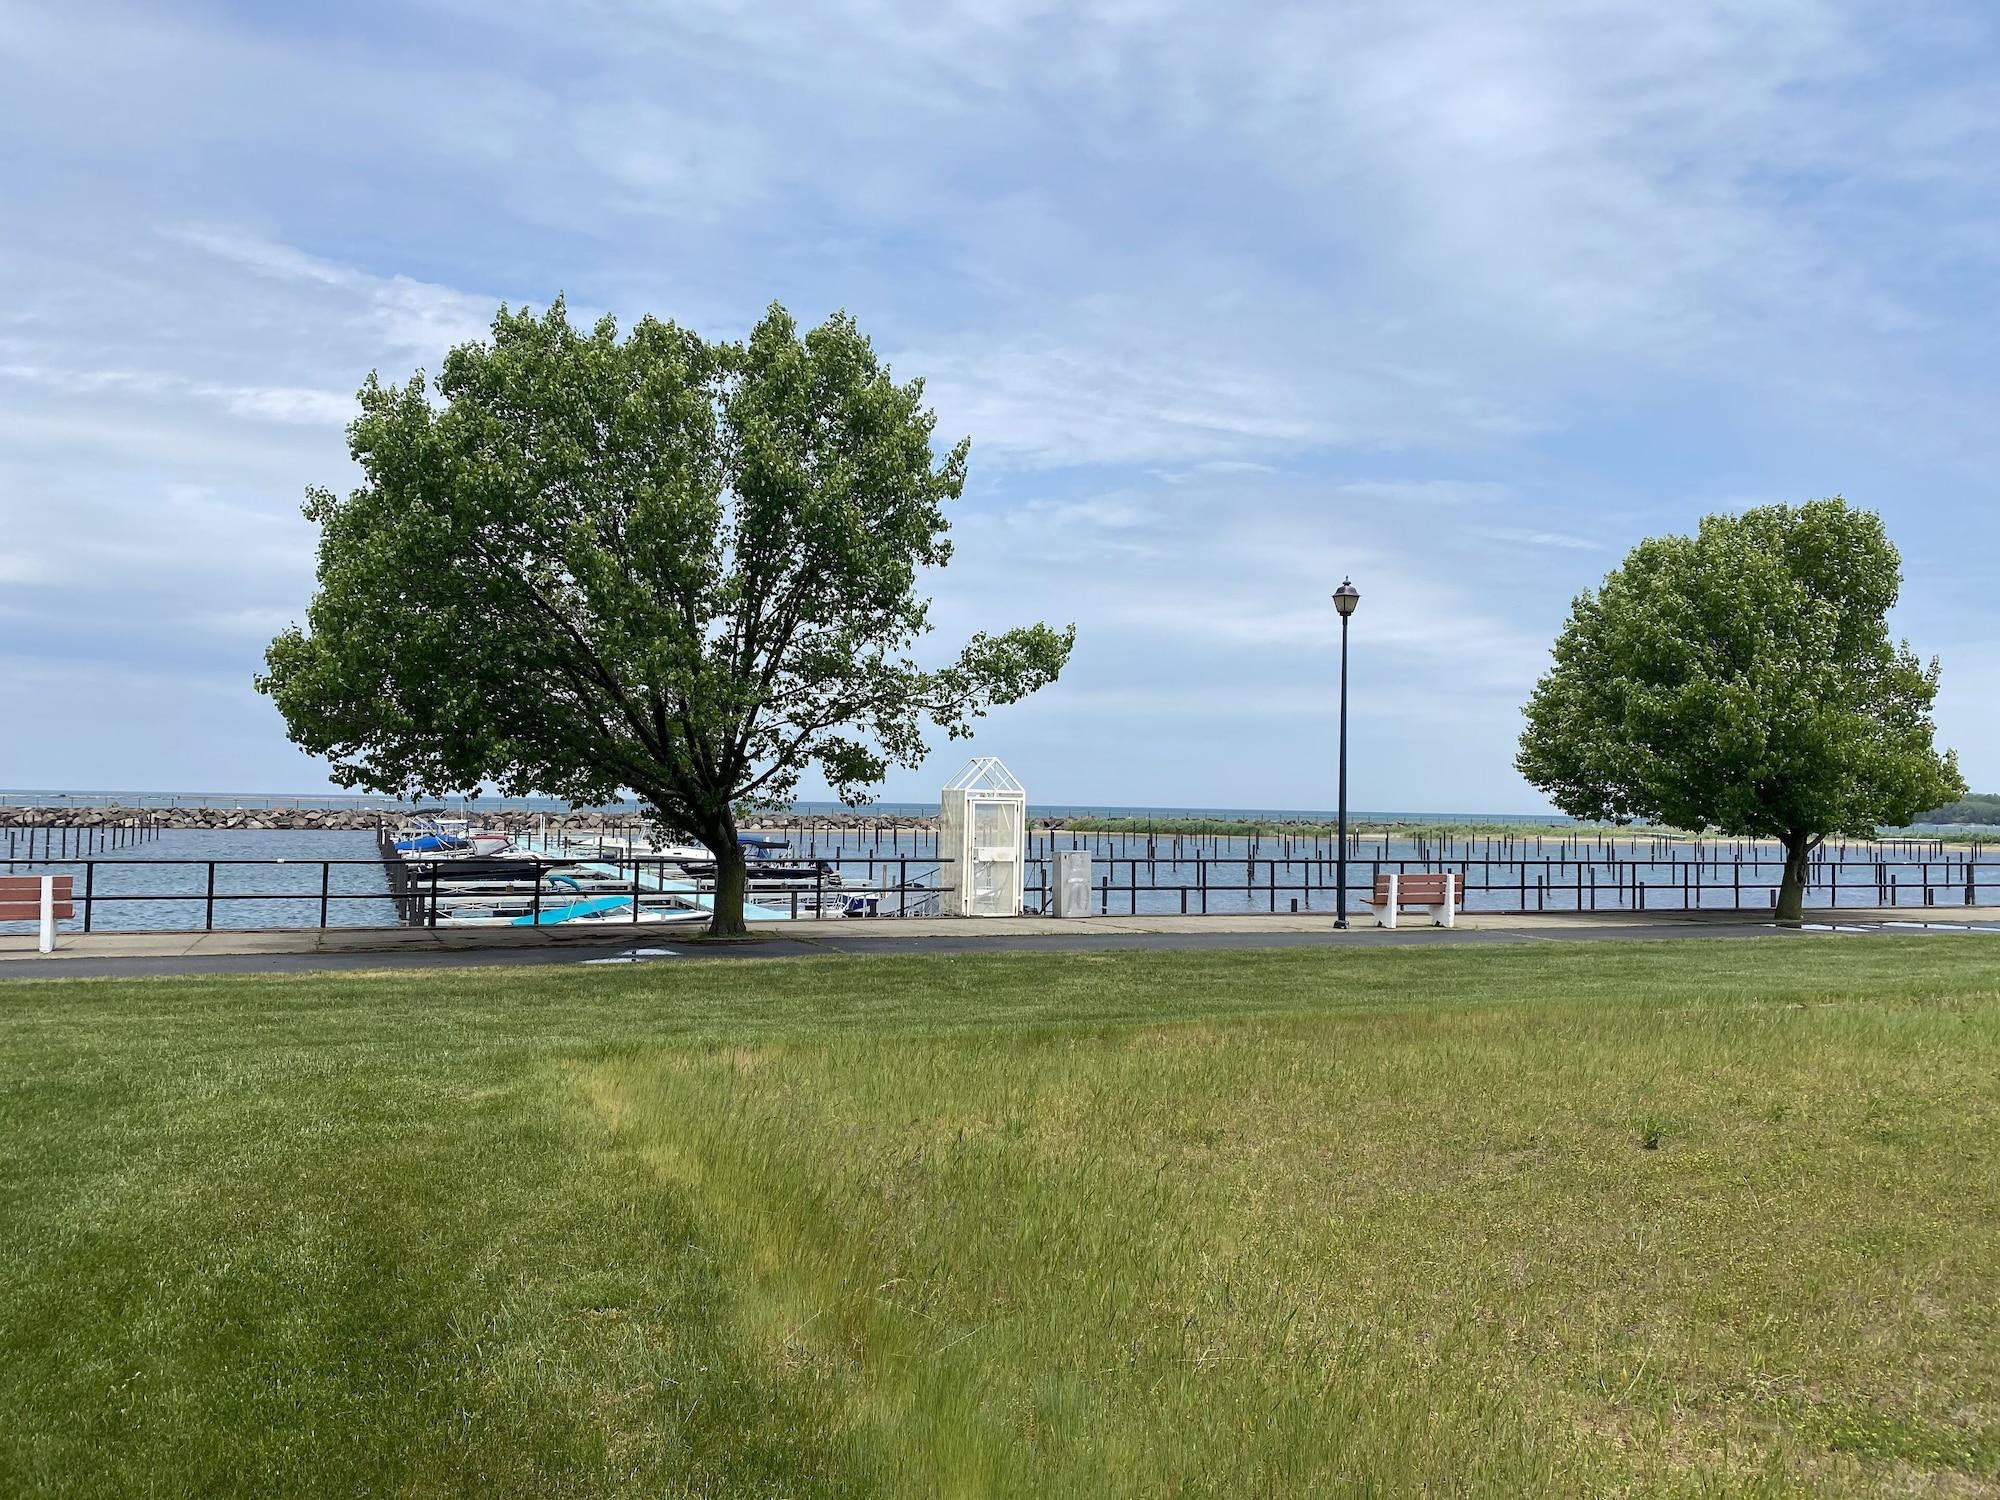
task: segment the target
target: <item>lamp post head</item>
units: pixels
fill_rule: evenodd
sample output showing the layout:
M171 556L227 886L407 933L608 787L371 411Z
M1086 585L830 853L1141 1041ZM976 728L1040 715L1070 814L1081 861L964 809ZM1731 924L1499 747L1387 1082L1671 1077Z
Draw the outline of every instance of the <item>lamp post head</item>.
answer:
M1343 619L1352 615L1359 603L1360 595L1349 579L1344 578L1342 583L1332 596L1336 609Z

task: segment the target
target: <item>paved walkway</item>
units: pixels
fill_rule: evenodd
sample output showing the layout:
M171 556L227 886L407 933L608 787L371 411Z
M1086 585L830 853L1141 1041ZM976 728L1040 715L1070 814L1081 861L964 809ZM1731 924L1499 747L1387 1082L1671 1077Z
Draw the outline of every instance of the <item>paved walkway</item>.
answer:
M1395 931L1376 928L1366 915L1345 931L1336 930L1329 915L1102 916L1079 920L1027 917L1006 921L951 918L811 921L755 924L747 939L714 943L672 927L599 925L580 929L338 929L294 931L64 935L54 955L37 954L31 936L0 936L0 979L339 970L533 963L626 962L665 958L760 958L873 953L1385 946L1552 941L1750 937L1785 938L1890 932L1983 930L2000 937L2000 907L1903 908L1826 913L1802 932L1781 930L1758 912L1477 914L1446 932L1413 917Z

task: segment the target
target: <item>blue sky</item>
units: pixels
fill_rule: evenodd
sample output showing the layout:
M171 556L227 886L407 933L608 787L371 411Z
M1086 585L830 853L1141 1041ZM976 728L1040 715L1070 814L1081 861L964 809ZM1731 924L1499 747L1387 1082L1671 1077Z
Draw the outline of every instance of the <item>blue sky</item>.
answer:
M342 427L369 369L400 379L482 329L499 300L668 318L734 336L774 298L808 321L848 308L902 376L925 375L944 437L973 437L972 482L954 517L959 559L933 580L940 642L1034 618L1079 624L1078 654L1059 686L990 720L980 737L1044 802L1327 807L1333 798L1334 585L1355 577L1352 802L1373 809L1534 811L1544 804L1510 769L1519 711L1569 603L1640 539L1727 507L1840 493L1883 512L1906 560L1897 629L1945 664L1940 726L1976 787L2000 790L1999 385L2000 20L1991 6L1779 0L1303 5L828 3L340 6L0 4L0 785L275 790L325 786L249 683L270 634L301 615L312 581L303 487L350 481ZM951 746L885 793L926 799L964 754Z

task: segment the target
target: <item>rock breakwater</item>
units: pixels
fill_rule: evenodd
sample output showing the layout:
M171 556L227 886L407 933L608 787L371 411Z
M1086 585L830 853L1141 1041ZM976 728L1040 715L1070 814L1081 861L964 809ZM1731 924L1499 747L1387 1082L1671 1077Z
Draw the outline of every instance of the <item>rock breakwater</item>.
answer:
M48 806L0 807L0 829L141 826L160 829L326 831L373 831L382 826L397 827L412 814L383 810L265 807L184 807ZM562 831L631 832L641 828L643 820L635 813L591 811L545 812L476 809L464 815L477 827L516 834L542 828ZM935 829L936 817L926 815L862 813L762 814L744 819L744 827L777 832L844 829L927 831Z

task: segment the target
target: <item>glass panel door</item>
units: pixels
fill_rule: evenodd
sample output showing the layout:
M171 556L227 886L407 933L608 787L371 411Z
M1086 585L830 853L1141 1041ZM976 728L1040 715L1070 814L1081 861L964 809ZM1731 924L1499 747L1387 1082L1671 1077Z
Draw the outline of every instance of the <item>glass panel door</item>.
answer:
M1013 914L1011 904L1014 868L1017 852L1013 847L1013 822L1010 805L1000 802L976 801L971 804L972 817L973 873L972 910L978 916L1008 916Z

